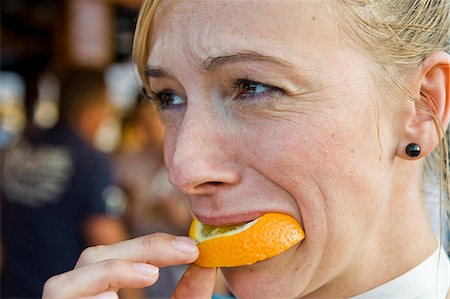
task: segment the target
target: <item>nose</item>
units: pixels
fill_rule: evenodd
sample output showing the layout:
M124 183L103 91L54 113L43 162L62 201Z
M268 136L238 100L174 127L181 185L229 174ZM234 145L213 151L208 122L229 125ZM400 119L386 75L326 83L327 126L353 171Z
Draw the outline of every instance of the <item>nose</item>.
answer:
M240 179L239 170L233 158L233 143L231 131L227 130L225 121L221 120L218 113L205 108L196 109L195 107L188 107L185 112L179 126L166 131L165 157L169 172L169 177L172 184L182 192L188 195L196 194L199 195L205 195L212 194L221 187L226 186L230 186L238 183Z

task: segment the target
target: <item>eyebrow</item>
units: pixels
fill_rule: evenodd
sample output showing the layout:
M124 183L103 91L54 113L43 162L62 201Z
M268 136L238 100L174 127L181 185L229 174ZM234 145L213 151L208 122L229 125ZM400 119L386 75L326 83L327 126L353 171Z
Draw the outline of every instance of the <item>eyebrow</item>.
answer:
M233 63L242 62L265 62L277 65L281 67L288 68L295 68L295 66L289 62L277 57L266 55L253 51L244 51L233 54L213 56L206 58L201 64L202 69L206 71L210 71L215 70L225 65ZM161 67L148 65L144 72L147 77L152 77L156 78L165 77L169 77L170 75L168 71Z
M155 77L153 78L167 77L169 76L168 72L162 68L161 68L154 66L147 66L144 71L146 77Z
M234 54L215 56L210 57L204 60L202 64L203 69L208 70L214 70L226 64L239 62L243 61L266 62L276 64L283 67L287 67L291 68L294 67L292 64L280 58L272 56L266 55L253 51L245 51Z

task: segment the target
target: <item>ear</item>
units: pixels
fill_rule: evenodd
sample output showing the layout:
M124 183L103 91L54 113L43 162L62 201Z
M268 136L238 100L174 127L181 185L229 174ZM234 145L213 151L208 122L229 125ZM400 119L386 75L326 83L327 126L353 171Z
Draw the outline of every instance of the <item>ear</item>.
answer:
M438 145L448 125L450 117L450 56L444 52L434 52L425 58L422 63L417 74L417 80L413 91L417 98L413 109L406 111L403 116L404 124L404 130L400 135L400 140L397 150L397 156L404 159L415 159L423 157L432 152ZM419 145L421 149L420 155L414 158L407 155L405 149L409 143L415 143Z

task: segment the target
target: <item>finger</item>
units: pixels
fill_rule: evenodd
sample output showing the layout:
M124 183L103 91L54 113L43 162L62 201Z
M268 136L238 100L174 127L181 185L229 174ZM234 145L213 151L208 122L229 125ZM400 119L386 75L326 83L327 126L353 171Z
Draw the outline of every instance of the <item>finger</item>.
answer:
M194 240L183 236L176 237L165 233L157 233L150 235L129 240L112 245L91 247L83 251L75 267L76 268L86 265L95 263L106 260L115 259L121 259L136 262L142 262L154 265L160 267L164 267L174 265L191 263L197 259L198 255L198 248Z
M152 285L156 282L159 276L159 268L148 264L127 262L122 260L107 260L95 264L87 265L53 277L44 284L43 299L50 299L75 298L93 296L109 291L115 291L121 288L140 288Z
M93 296L83 297L77 298L80 299L119 299L118 293L113 291L109 291Z
M172 299L186 299L190 298L201 299L209 299L212 297L216 276L217 268L204 268L193 265L190 265L179 282L172 296Z

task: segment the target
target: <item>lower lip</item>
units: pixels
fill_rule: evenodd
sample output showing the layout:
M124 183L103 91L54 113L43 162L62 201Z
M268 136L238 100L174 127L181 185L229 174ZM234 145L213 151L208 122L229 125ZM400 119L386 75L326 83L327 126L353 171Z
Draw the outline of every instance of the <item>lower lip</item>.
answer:
M197 218L201 223L213 226L224 226L242 223L249 222L257 218L262 216L266 212L249 212L243 214L226 216L214 217L210 217L206 216L196 215Z

